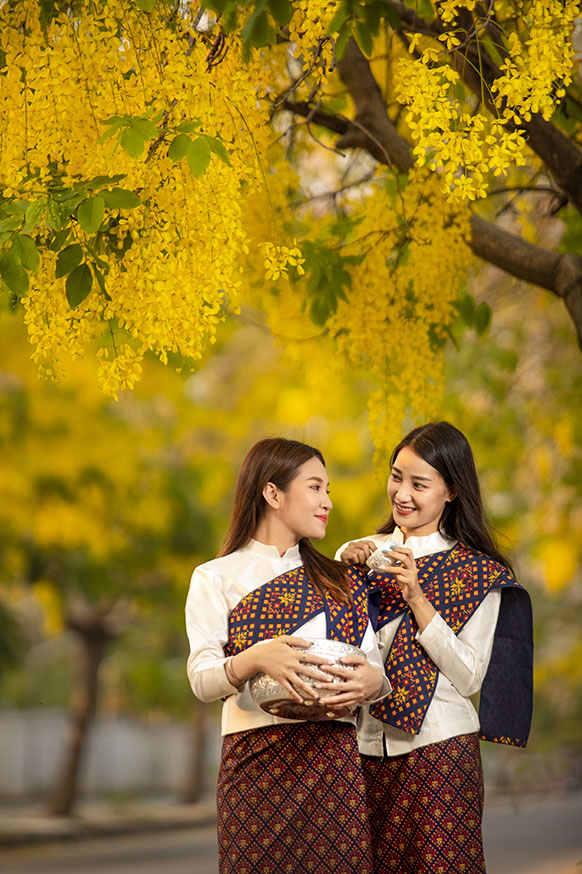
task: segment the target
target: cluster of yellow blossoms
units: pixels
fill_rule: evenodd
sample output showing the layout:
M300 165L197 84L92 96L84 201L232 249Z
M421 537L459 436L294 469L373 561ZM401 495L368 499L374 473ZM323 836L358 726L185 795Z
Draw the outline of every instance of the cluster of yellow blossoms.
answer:
M500 120L492 119L481 113L472 114L464 110L461 104L451 96L451 87L460 80L458 73L446 64L430 67L430 61L439 57L436 49L428 48L423 52L421 64L411 59L401 59L397 69L397 97L401 103L410 107L407 123L416 144L413 150L418 167L427 165L442 176L444 189L450 201L474 200L486 196L487 178L492 169L495 176L504 173L512 166L524 164L525 139L517 130L508 134Z
M289 24L289 37L294 46L293 55L301 61L304 73L310 72L312 77L316 82L320 82L328 71L333 67L334 61L333 41L326 36L328 27L336 12L339 4L328 0L299 0L293 4L293 14Z
M501 75L492 85L490 97L498 113L492 118L459 97L460 75L449 64L449 52L454 52L468 37L479 42L483 28L481 20L476 20L474 33L469 35L454 23L458 8L474 9L475 3L450 0L439 8L440 19L451 27L432 41L417 33L410 38L409 53L420 50L420 59L402 57L396 66L395 82L397 100L408 107L407 122L415 143L414 153L420 167L427 164L441 175L444 190L450 201L463 201L486 197L487 176L506 174L511 167L525 164L526 137L518 130L507 131L506 122L530 121L532 112L540 112L547 120L551 115L571 79L573 56L571 37L575 19L581 12L580 0L539 0L529 3L521 19L521 30L508 33L505 47L506 57L500 65ZM496 14L500 19L505 14L510 15L509 3L496 4ZM483 40L484 47L490 49L488 42Z
M239 42L233 37L221 62L209 67L213 36L197 33L189 16L169 23L162 12L143 13L132 3L76 4L45 25L36 0L24 0L16 12L11 2L0 9L0 38L4 59L0 108L0 195L37 206L39 223L32 231L42 255L40 268L30 275L30 292L23 300L27 326L41 372L55 375L62 366L63 351L80 358L92 340L99 341L101 387L112 396L138 379L142 357L148 348L165 360L168 352L199 359L223 315L225 300L235 303L241 284L240 252L247 242L242 208L249 191L263 183L262 155L267 135L267 110L256 98L261 76L257 64L242 65ZM86 230L67 210L66 198L81 190L92 206L119 186L136 196L134 209L107 207L99 231ZM62 246L76 246L94 280L89 294L75 306L67 296L65 276L59 270L59 252L48 248L58 233L68 234ZM180 129L199 139L203 155L182 157L170 148Z
M305 259L301 257L301 251L297 245L296 239L294 239L292 248L274 244L270 242L261 243L260 246L263 252L265 272L267 279L272 280L277 280L282 276L287 278L289 266L295 267L297 274L302 276L305 272L303 266Z
M354 212L360 220L354 241L346 249L355 253L366 252L365 259L352 272L352 287L348 301L340 303L331 325L339 347L353 368L368 374L376 386L369 399L370 427L378 457L384 457L399 438L406 416L416 420L435 415L443 383L441 341L455 314L454 304L473 260L468 244L470 214L468 208L444 204L438 178L426 170L411 171L408 185L399 193L389 186L381 187Z
M571 74L574 58L572 35L576 20L582 14L582 4L577 0L536 0L528 11L522 34L510 33L508 37L508 56L501 65L502 76L495 81L492 88L499 102L506 99L509 112L515 109L515 120L530 121L532 113L540 113L546 121L553 115L556 104L565 96L565 90L572 80Z

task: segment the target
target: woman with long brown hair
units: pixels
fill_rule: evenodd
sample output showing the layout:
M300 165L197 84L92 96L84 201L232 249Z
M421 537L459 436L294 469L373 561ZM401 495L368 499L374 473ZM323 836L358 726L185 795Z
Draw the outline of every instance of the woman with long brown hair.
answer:
M341 546L335 556L349 564L363 562L370 564L371 612L393 694L364 710L359 728L359 743L368 797L375 874L394 871L400 874L485 874L482 838L483 783L479 739L521 746L527 742L532 710L532 620L529 596L514 579L509 562L495 544L483 508L478 477L470 445L464 435L448 422L437 422L417 427L402 439L392 453L388 492L392 513L376 534ZM479 713L470 699L480 692Z
M368 616L366 575L322 556L309 541L323 538L331 505L324 459L317 449L296 441L272 437L255 444L244 459L237 479L231 524L220 556L194 569L186 606L186 621L190 647L188 674L193 691L203 702L224 698L222 717L223 746L218 785L218 833L220 874L279 874L312 873L371 874L371 847L364 787L352 709L363 702L382 699L389 690ZM304 721L276 716L258 707L249 691L249 679L261 672L281 684L291 699L304 706L302 712L323 714L317 705L325 690L324 721ZM365 654L343 657L343 666L326 669L321 660L305 651L321 637L355 645ZM338 682L338 691L329 696L331 682Z

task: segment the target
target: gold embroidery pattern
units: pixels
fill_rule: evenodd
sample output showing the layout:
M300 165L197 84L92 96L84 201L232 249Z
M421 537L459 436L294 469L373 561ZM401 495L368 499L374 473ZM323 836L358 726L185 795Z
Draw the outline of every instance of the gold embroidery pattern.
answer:
M418 734L434 692L438 676L438 669L415 637L419 627L397 588L386 584L384 576L374 574L371 580L382 588L378 627L398 617L402 617L385 664L387 675L396 691L382 701L370 706L371 716L412 734ZM448 553L443 552L421 557L417 561L420 582L426 596L438 612L455 633L461 630L493 586L516 586L515 581L492 560L459 544ZM498 742L513 743L512 739ZM406 690L406 695L400 694L401 689Z

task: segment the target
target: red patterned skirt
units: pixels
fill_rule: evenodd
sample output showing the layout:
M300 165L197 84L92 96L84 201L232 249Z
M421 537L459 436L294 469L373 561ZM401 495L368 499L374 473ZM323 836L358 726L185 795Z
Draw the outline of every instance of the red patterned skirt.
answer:
M228 735L223 740L222 758L218 781L218 834L220 874L368 874L372 874L371 844L364 782L354 726L345 723L331 722L304 722L261 728Z
M479 741L477 733L462 735L416 749L405 755L382 758L361 756L368 797L374 858L374 874L485 874L481 826L484 791Z

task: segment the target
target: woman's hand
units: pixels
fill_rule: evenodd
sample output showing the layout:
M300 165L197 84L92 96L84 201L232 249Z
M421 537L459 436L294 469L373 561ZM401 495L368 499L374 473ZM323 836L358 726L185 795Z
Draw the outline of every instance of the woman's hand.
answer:
M261 671L280 683L299 703L307 697L319 701L319 692L300 678L300 674L318 680L324 685L330 682L329 677L315 667L320 664L330 665L329 660L323 657L302 652L311 646L311 641L298 637L283 635L263 642L255 644L231 659L232 670L239 679L245 680Z
M375 551L377 547L373 541L369 540L351 541L343 550L340 557L341 562L347 565L353 565L364 564L371 553Z
M390 551L390 557L398 560L402 564L391 566L383 567L381 573L391 576L399 587L403 598L408 603L414 599L424 595L418 581L418 577L416 565L412 551L404 547L399 547Z
M401 562L401 566L391 566L382 569L382 573L391 576L399 587L404 600L411 608L421 632L424 630L434 616L436 612L433 606L424 594L418 580L417 567L411 550L404 547L399 547L391 550L391 554Z
M323 666L321 670L333 677L341 677L345 682L338 686L337 693L324 699L325 706L332 710L346 707L347 705L356 706L366 701L374 700L381 695L385 679L383 671L369 663L364 655L343 656L340 665ZM317 688L325 688L323 684L317 683ZM355 669L349 669L344 665L353 665Z

